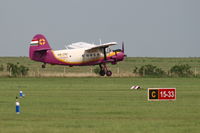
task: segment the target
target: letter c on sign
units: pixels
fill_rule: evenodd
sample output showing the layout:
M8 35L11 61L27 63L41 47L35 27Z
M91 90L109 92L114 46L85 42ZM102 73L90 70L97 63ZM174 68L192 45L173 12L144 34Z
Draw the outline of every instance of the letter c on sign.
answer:
M154 91L152 91L151 95L154 99L156 96L156 92Z

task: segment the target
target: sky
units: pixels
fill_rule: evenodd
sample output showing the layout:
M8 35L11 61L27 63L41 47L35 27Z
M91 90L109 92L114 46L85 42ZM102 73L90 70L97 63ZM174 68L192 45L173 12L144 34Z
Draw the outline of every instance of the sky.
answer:
M123 40L125 44L125 51L128 57L200 57L200 7L200 0L0 0L0 56L29 56L29 43L32 39L34 35L39 33L45 35L53 50L65 49L65 45L81 41L84 42L99 44L99 39L103 43L116 41L119 45L111 47L114 49L120 48Z

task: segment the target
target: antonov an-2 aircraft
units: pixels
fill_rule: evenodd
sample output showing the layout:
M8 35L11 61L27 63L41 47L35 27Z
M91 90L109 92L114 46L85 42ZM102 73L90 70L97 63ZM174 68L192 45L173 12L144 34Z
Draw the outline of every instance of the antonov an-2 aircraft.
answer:
M43 62L45 64L42 64L42 68L45 68L46 63L54 65L61 65L74 66L99 65L100 69L100 70L99 74L102 76L106 75L111 77L112 73L108 68L107 69L106 63L116 64L119 61L123 61L124 57L125 57L124 50L124 45L122 42L122 49L117 49L112 51L107 47L118 44L116 42L112 42L98 45L91 44L83 42L74 43L67 46L66 45L66 49L62 50L52 50L49 44L44 35L38 34L33 37L33 38L30 44L29 53L29 58L35 61Z

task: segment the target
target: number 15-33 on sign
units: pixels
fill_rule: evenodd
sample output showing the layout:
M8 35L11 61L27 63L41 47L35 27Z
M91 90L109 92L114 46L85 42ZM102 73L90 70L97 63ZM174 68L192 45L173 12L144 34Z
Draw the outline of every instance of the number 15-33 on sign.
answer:
M148 100L151 101L168 100L176 100L176 88L148 88Z

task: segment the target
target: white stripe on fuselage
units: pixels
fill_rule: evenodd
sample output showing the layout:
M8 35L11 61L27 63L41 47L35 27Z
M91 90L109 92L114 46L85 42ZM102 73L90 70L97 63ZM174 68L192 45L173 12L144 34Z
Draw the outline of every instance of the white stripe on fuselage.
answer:
M81 63L85 62L83 63L89 62L93 60L98 59L101 57L103 57L103 53L99 51L85 52L85 49L83 48L79 48L81 49L74 49L58 50L52 52L54 52L54 56L58 59L68 63Z

